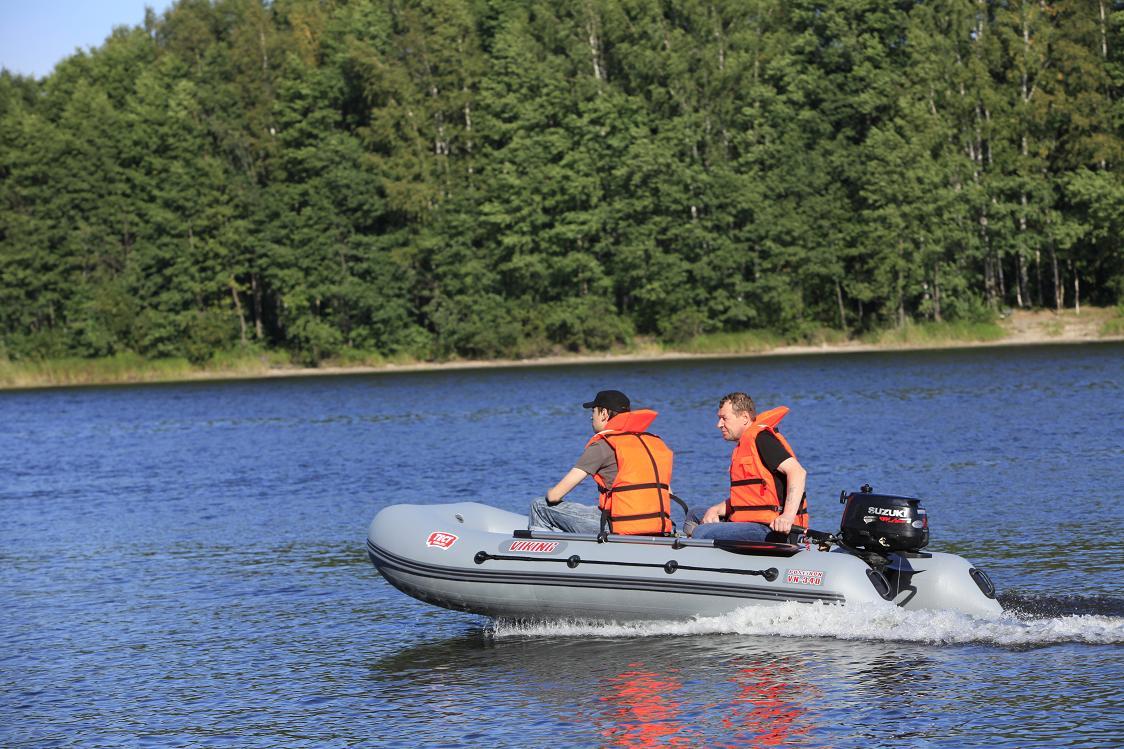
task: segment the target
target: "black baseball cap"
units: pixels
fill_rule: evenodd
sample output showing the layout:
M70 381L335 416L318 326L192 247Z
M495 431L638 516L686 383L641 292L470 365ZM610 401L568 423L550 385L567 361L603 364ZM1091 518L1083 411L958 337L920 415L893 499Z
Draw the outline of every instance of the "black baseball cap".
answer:
M593 401L589 402L583 403L583 408L589 409L597 407L620 413L630 411L630 399L623 393L616 390L598 391Z

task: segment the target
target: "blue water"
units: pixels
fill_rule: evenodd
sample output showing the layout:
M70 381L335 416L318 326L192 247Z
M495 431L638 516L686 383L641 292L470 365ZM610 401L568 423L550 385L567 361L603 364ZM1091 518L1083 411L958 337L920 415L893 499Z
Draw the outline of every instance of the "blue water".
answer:
M1124 520L1124 345L1093 345L440 372L0 393L0 743L4 746L494 746L1113 747L1124 745L1120 708L1124 685ZM375 574L364 552L366 524L385 504L473 499L520 511L574 464L590 428L580 403L604 388L617 388L662 413L653 428L676 450L675 490L693 502L720 499L730 452L713 425L719 396L747 389L762 407L789 405L784 431L807 469L814 526L830 530L839 518L838 492L868 482L881 492L923 496L931 517L932 549L962 554L990 573L1012 615L991 623L946 613L860 610L798 605L740 611L717 619L652 625L515 624L429 607L394 590ZM593 502L593 489L582 485L575 494Z

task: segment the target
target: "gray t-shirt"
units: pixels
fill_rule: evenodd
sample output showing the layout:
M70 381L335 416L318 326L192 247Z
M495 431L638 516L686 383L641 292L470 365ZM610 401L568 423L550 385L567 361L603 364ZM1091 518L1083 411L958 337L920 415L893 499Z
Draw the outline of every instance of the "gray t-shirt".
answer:
M618 467L615 453L605 440L601 439L586 448L575 467L591 475L599 474L605 482L607 486L611 486L618 472Z

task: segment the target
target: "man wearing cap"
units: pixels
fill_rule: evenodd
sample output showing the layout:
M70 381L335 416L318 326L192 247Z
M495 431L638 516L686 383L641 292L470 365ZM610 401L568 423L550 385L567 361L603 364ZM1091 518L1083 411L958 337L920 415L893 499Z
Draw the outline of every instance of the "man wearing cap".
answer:
M545 496L534 500L530 508L528 528L586 534L599 534L603 523L613 533L655 535L672 532L670 509L672 454L660 438L645 431L657 414L648 410L632 412L629 398L619 390L599 391L593 400L582 405L591 411L591 421L594 434L577 463ZM567 494L589 475L594 476L602 494L598 507L562 501Z

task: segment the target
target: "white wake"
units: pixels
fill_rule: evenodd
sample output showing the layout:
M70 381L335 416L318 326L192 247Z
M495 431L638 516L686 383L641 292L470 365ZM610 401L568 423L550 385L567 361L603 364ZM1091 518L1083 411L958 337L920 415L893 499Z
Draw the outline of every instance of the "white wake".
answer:
M1027 620L1007 612L994 619L985 619L948 611L909 611L890 605L880 606L854 604L836 605L787 602L778 605L746 607L722 616L697 618L679 622L610 623L574 621L562 621L527 623L495 621L489 633L496 638L536 636L602 638L677 636L720 634L762 635L788 637L820 637L847 640L898 641L943 644L987 643L1002 646L1039 646L1057 643L1124 644L1124 617L1097 615L1073 615Z

